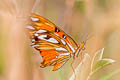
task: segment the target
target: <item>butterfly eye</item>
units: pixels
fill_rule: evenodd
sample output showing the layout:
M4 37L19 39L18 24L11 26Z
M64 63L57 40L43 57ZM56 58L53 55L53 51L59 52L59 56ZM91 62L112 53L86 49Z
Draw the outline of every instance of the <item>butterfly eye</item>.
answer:
M67 36L63 35L63 38L66 39L66 37Z
M60 30L59 29L55 27L55 32L60 32Z

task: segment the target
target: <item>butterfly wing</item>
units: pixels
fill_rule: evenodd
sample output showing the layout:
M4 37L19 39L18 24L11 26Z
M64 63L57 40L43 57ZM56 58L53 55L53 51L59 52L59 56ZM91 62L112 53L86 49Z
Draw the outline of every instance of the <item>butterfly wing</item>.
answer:
M75 50L78 46L74 40L59 28L51 22L48 20L38 15L34 14L32 14L30 22L29 22L27 27L30 39L31 39L32 43L32 48L33 46L36 50L40 51L40 55L42 56L42 61L40 65L40 67L53 66L54 66L53 70L57 70L58 69L66 62L67 62L72 55L73 54L75 53Z

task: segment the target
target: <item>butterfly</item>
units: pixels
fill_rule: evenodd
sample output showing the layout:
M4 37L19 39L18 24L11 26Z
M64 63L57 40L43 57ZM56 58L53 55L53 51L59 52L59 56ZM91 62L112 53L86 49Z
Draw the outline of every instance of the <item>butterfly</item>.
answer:
M28 23L26 27L26 28L28 31L29 37L31 41L32 44L30 45L34 48L39 51L42 58L42 60L40 64L40 67L44 68L45 67L49 66L53 66L53 71L58 70L60 68L72 57L74 58L77 57L80 52L84 49L85 45L86 42L84 41L82 42L78 45L73 39L57 26L50 21L44 18L43 17L36 14L31 14L31 17L30 15Z

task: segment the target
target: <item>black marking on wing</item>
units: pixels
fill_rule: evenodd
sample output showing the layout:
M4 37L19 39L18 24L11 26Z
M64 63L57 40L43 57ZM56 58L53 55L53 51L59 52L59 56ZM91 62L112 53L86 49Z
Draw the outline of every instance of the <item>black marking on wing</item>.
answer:
M34 37L35 41L38 41L39 40L37 36Z
M47 35L48 36L44 38L46 39L50 39L51 37Z
M56 26L55 28L55 32L60 32L60 31Z

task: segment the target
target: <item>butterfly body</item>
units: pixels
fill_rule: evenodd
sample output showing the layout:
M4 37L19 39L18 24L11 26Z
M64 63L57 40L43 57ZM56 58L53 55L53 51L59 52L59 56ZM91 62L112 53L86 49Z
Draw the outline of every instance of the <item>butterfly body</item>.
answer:
M70 58L75 56L75 52L76 53L78 54L81 50L81 45L77 45L77 44L74 40L58 27L54 24L48 20L38 15L34 14L32 14L30 18L31 18L29 22L27 27L26 27L29 33L29 36L31 40L32 44L31 46L33 47L40 52L40 54L42 57L42 62L40 63L40 67L53 66L53 71L57 70L58 69L70 59Z

